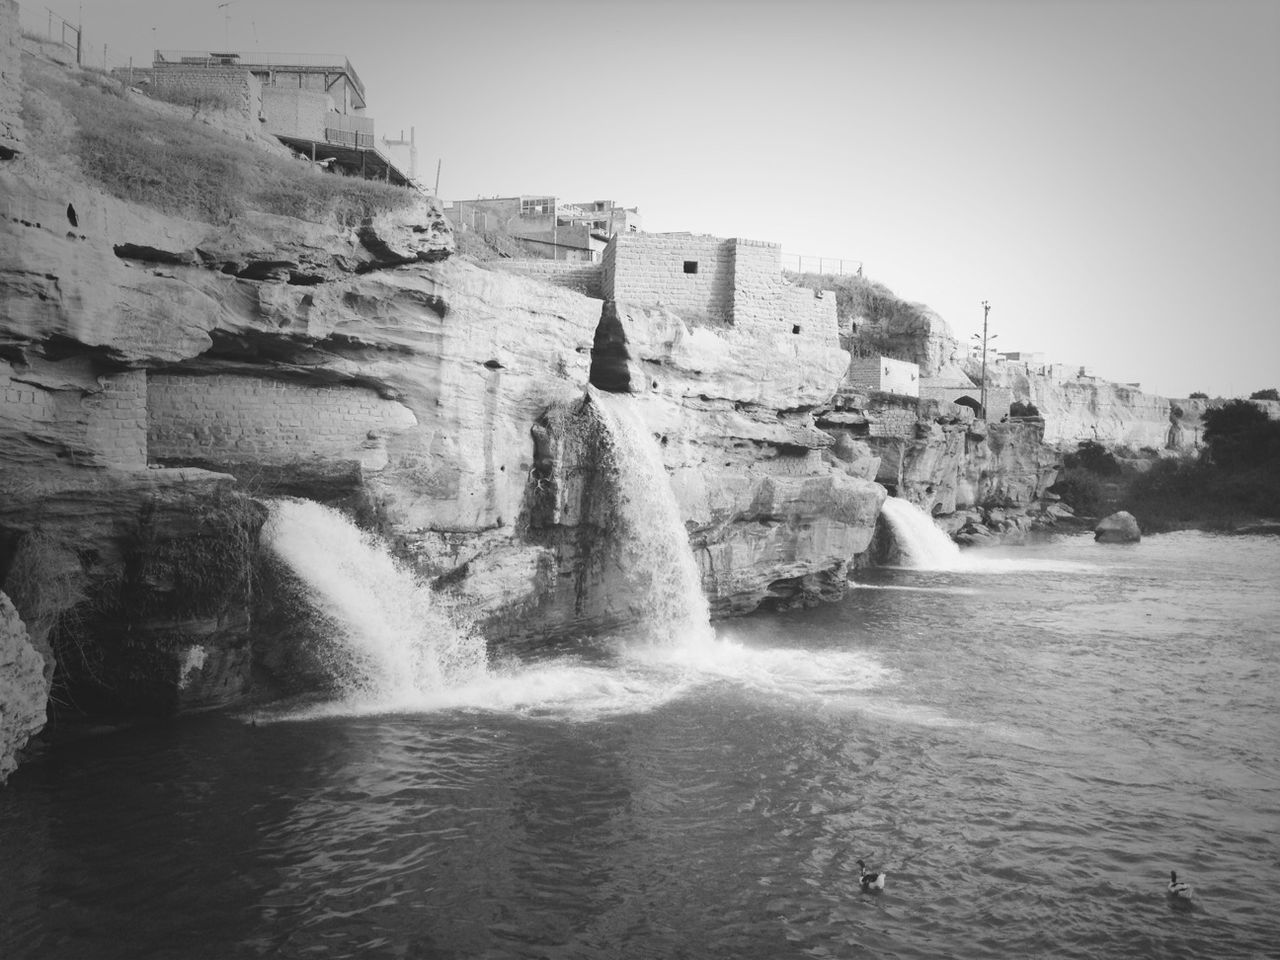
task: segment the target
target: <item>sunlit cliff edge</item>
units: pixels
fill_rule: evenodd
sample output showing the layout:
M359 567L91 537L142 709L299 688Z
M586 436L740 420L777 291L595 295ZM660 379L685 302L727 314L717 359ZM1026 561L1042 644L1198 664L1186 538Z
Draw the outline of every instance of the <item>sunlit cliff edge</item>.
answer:
M621 578L597 553L611 525L609 502L591 493L600 455L581 420L590 415L586 386L629 393L659 442L714 616L842 596L848 571L872 556L886 487L961 529L1000 533L1071 516L1048 492L1061 461L1052 442L1094 437L1165 450L1195 446L1194 408L1112 384L992 371L1002 402L1033 400L1041 417L984 420L946 396L908 402L855 377L850 355L873 340L916 362L921 376L963 387L967 360L943 320L920 308L854 318L838 309L835 296L784 278L774 244L669 233L620 238L594 270L522 264L482 265L455 256L452 230L435 199L405 191L403 204L360 198L344 213L298 216L244 206L202 219L112 195L71 150L56 159L39 151L58 130L75 145L78 120L33 80L41 73L154 120L164 107L45 62L6 23L0 39L0 649L0 778L43 717L57 669L66 706L91 712L164 713L233 704L265 682L254 622L268 603L254 560L265 498L299 496L339 506L382 535L475 618L492 644L534 644L624 626L638 615ZM234 129L173 117L175 137L191 127L244 144ZM24 112L40 112L39 134L24 127Z

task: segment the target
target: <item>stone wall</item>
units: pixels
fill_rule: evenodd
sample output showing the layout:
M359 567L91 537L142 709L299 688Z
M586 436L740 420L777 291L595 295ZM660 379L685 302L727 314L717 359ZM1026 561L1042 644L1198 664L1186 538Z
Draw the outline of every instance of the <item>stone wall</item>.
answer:
M20 117L21 109L21 71L19 9L15 0L0 0L0 160L8 159L21 150L23 139L23 129Z
M732 323L735 285L735 241L703 235L683 234L618 234L613 238L604 253L603 297L623 303L661 305L686 320L707 320L720 323Z
M275 461L316 457L357 460L372 468L385 464L385 435L412 427L417 421L410 410L398 402L383 399L371 389L347 386L313 386L251 376L152 375L148 399L150 456L153 461L230 463L252 460Z
M55 367L18 368L0 361L0 463L18 467L36 449L56 450L60 456L80 465L137 468L146 467L146 372L130 371L96 376L59 370Z
M539 280L598 299L603 299L603 263L585 263L580 261L536 259L530 260L503 259L491 261L484 264L490 268Z
M177 63L155 63L152 72L152 85L162 93L195 94L210 94L218 98L225 98L225 108L240 111L248 118L256 118L263 112L263 90L260 82L247 70L242 67L230 65L197 65Z
M781 250L777 244L737 239L732 241L733 265L732 316L733 325L745 329L765 329L779 320L782 308Z
M102 392L87 395L82 404L89 413L86 434L87 444L104 462L113 466L131 468L144 468L147 463L147 397L148 387L146 371L136 370L100 377Z
M885 357L854 357L851 362L845 381L847 387L858 389L884 392L906 397L919 397L919 367L916 363Z
M266 129L272 134L321 141L325 140L326 119L333 106L331 97L322 91L307 90L279 87L267 87L262 89L262 113L265 118Z

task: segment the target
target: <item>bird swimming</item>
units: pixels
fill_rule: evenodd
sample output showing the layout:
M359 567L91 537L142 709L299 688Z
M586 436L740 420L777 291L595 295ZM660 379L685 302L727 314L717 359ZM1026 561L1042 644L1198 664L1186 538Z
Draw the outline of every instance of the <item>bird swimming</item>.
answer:
M1193 894L1192 888L1187 882L1178 881L1176 871L1170 871L1170 880L1167 888L1168 894L1172 897L1184 899L1191 899Z
M884 890L885 885L886 875L882 872L868 872L864 861L860 859L856 861L859 868L859 881L862 890L867 892Z

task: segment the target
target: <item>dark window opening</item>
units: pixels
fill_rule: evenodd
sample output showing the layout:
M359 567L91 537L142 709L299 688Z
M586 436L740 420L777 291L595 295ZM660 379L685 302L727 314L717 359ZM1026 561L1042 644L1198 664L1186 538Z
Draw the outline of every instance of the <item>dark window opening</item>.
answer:
M683 272L686 274L696 274L698 271L698 262L693 260L687 260L683 262Z
M74 227L78 226L78 217L74 207L71 203L68 203L66 213L70 225Z
M792 327L792 334L800 334L801 330L801 326L798 324L794 324Z

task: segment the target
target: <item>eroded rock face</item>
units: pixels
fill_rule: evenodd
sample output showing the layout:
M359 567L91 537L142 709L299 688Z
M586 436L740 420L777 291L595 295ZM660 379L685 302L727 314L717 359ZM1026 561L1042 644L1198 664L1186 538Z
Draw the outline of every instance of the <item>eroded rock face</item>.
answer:
M37 652L28 635L25 626L9 598L0 591L0 785L17 766L16 755L45 724L49 686L44 658Z
M164 711L231 702L248 684L250 613L234 583L197 610L180 605L181 563L154 562L216 547L217 538L183 520L181 504L214 504L234 486L259 497L295 495L346 506L467 605L496 643L605 628L630 614L609 599L607 577L592 597L590 537L609 535L589 503L598 450L568 423L586 388L602 328L615 388L627 390L660 447L714 613L722 614L840 594L845 566L868 546L881 498L873 455L818 430L812 412L834 394L847 365L833 317L793 297L804 317L754 316L750 325L685 321L666 310L618 304L450 259L448 227L429 203L348 231L274 216L246 215L221 228L185 221L113 201L81 185L29 180L0 169L11 215L0 224L0 460L3 471L0 558L15 561L35 533L50 539L69 573L63 611L91 600L129 628L132 646L105 630L113 670L144 679L121 697ZM121 612L106 601L128 595L148 608Z

